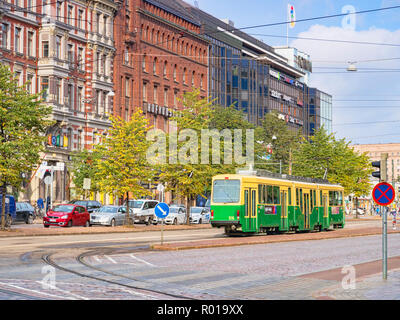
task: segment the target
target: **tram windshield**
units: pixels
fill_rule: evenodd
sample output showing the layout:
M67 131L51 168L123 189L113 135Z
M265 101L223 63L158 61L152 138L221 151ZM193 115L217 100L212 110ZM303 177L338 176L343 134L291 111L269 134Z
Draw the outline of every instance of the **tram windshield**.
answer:
M213 186L213 202L216 203L234 203L239 202L240 198L240 180L231 180L225 179L227 180L215 180Z

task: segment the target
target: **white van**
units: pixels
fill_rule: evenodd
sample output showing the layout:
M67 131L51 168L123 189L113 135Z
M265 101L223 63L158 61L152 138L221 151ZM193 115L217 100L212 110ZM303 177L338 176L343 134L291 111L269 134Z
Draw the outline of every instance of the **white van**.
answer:
M145 223L148 225L153 223L155 219L155 208L156 206L159 202L155 200L141 199L137 200L130 200L129 203L129 207L133 209L133 217L134 223Z

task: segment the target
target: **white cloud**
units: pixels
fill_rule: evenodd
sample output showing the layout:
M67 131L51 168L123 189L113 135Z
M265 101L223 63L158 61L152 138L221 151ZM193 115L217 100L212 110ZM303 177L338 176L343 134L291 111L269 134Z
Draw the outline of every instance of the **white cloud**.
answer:
M400 60L367 62L364 60L370 60L394 58L400 58L400 52L399 47L379 45L365 45L350 43L328 42L297 39L290 45L311 55L314 68L310 85L333 95L334 103L334 129L339 137L343 137L356 143L372 143L400 141L400 123L376 123L368 125L339 125L345 123L371 122L378 121L389 121L400 119L400 108L338 108L345 106L400 106L400 101L385 102L382 100L400 100L400 83L399 79L400 72L383 72L365 73L364 68L395 69L400 69ZM300 33L298 37L325 39L392 44L400 44L400 30L394 31L372 28L368 30L358 31L346 30L339 27L328 27L320 25L313 25L308 31ZM346 71L348 61L356 61L360 72L352 73ZM353 99L366 100L381 100L379 101L336 101ZM380 136L389 133L397 134L397 136ZM342 69L320 69L320 67L340 68ZM320 72L339 72L337 73L318 73ZM363 137L376 137L374 138L361 138Z

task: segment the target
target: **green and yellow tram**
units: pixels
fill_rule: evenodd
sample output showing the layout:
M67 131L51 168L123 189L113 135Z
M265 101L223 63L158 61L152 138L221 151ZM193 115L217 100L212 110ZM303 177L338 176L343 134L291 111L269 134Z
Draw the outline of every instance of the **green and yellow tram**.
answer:
M212 183L211 206L211 223L213 227L224 227L227 234L240 233L266 233L296 231L326 230L330 228L343 228L345 223L343 194L344 190L340 185L330 184L327 180L306 178L259 172L252 174L230 174L214 176Z

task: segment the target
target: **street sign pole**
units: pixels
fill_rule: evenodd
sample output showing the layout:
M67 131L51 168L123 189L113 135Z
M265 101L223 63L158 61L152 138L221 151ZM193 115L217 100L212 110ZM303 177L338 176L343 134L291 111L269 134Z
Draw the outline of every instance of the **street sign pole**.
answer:
M161 226L161 245L163 245L163 240L164 236L163 238L163 233L164 219L162 219Z
M383 279L386 280L387 280L387 212L386 208L388 207L381 206L381 208L383 216L382 222L383 221L382 227L383 229L382 235L383 233L382 240L382 250L383 254L382 269Z

